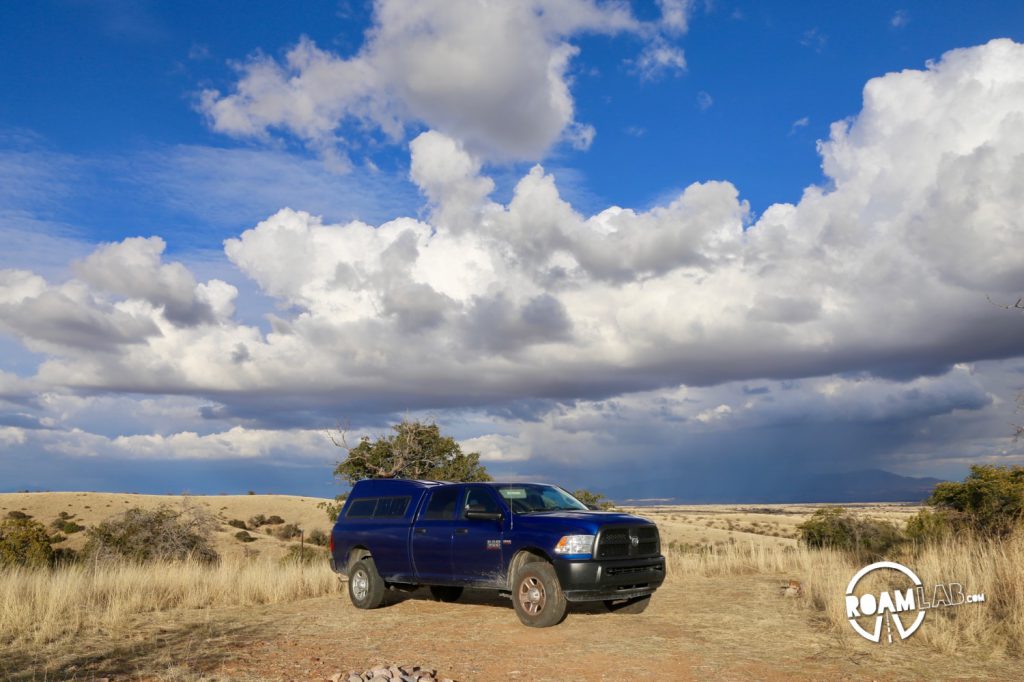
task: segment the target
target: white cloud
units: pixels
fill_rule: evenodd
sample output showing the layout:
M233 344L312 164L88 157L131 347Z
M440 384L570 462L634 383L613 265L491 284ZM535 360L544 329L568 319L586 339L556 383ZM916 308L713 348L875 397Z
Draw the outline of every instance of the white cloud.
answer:
M809 117L805 116L793 122L790 129L789 134L792 135L798 130L806 127L809 125L810 121Z
M648 43L642 52L633 62L633 67L636 73L644 80L654 80L666 75L680 75L686 71L687 64L683 50L670 44L660 36L655 36Z
M898 9L890 20L890 25L894 28L901 28L907 25L910 19L909 14L905 9Z
M675 33L684 33L688 30L689 24L689 16L693 6L692 0L658 0L658 4L661 11L661 24L669 31Z
M705 111L713 105L714 101L711 95L704 91L699 91L696 98L698 107L703 111Z
M494 201L478 155L467 145L433 130L412 141L411 175L429 201L429 214L372 225L356 221L335 225L299 210L283 209L224 245L229 261L279 304L268 331L238 322L230 313L235 291L215 281L200 283L184 267L162 262L162 241L137 239L100 247L78 267L79 279L55 283L25 271L0 274L0 325L46 356L36 380L57 389L129 391L216 397L223 420L243 414L257 422L288 412L313 420L351 412L505 405L522 399L587 400L684 384L703 387L741 380L802 378L858 372L907 380L946 371L953 363L1018 355L1024 338L1018 317L985 303L985 295L1014 299L1024 287L1024 262L1017 256L1024 231L1024 138L1019 134L1024 106L1024 46L1005 40L949 53L925 70L888 74L866 84L863 109L856 118L835 124L820 150L828 187L808 187L799 203L771 205L753 225L737 189L726 181L694 183L665 204L642 210L613 206L586 217L561 196L554 177L538 165L520 180L507 204ZM697 411L730 406L717 424L744 417L746 405L718 399ZM494 439L490 457L524 456ZM191 306L208 306L211 316L190 316ZM592 437L564 436L577 445Z
M24 429L16 427L0 427L0 445L7 447L24 444L26 441L26 434Z
M290 458L330 458L332 445L325 432L313 430L275 430L249 429L238 426L226 431L202 435L194 432L179 432L168 435L150 434L116 436L112 438L80 429L22 432L20 444L30 441L50 451L75 457L125 457L155 459L209 459L213 460L270 458L276 456L286 456Z
M239 137L266 137L271 129L285 130L299 137L340 169L348 163L343 147L351 144L339 130L348 119L375 127L394 142L401 138L409 121L420 121L461 141L474 151L495 158L527 159L539 157L569 129L569 142L584 146L593 135L588 127L574 127L574 107L567 78L569 63L578 50L568 40L588 32L610 33L641 30L626 6L583 0L536 1L492 4L446 0L429 0L410 4L399 0L380 0L375 4L374 23L360 52L347 60L317 47L309 38L303 38L287 54L283 64L259 54L239 65L240 78L231 92L202 91L199 105L215 130Z

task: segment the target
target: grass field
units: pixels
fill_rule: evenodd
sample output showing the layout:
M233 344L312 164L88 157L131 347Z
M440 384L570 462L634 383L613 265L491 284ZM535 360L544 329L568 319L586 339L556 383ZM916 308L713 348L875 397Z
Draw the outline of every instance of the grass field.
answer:
M424 664L458 680L783 679L1018 679L1024 650L1024 539L994 544L965 539L895 557L915 569L927 583L956 581L988 596L986 603L930 612L921 630L907 641L891 645L870 644L851 631L842 609L846 583L859 566L840 554L796 547L794 526L813 512L814 506L715 506L640 508L662 528L670 575L645 614L633 616L605 613L599 605L575 606L564 624L543 631L521 627L507 600L486 592L470 592L455 604L433 603L423 592L389 596L389 606L375 611L356 611L342 593L344 585L324 566L282 565L269 550L256 557L229 556L217 566L186 564L63 569L55 571L8 571L0 576L0 677L13 679L90 679L101 676L173 680L324 679L335 672L379 664ZM267 496L194 498L232 519L260 513L327 525L316 499ZM0 504L46 520L68 503L113 510L128 506L116 496L93 497L85 493L0 495ZM899 521L917 509L899 505L858 505L855 513ZM790 579L802 581L804 596L787 600L779 587Z

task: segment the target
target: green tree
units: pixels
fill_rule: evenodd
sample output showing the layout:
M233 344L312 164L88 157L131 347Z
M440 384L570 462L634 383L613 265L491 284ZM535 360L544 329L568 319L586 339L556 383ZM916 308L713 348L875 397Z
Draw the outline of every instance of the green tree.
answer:
M54 557L54 551L51 545L51 539L45 526L41 523L30 518L8 518L0 523L0 566L44 567L50 565Z
M974 465L963 482L945 482L937 484L926 502L944 516L946 521L955 529L967 528L982 535L997 537L1005 537L1021 527L1024 517L1024 466L1005 467L990 465Z
M603 494L594 492L584 489L579 489L573 492L573 496L578 500L586 505L604 510L608 510L614 508L614 503Z
M335 476L350 484L365 478L403 478L468 482L492 480L482 464L478 453L463 453L460 446L453 438L442 435L437 424L405 420L391 427L393 433L373 439L363 436L355 447L348 447L343 430L338 438L332 438L336 445L349 451L346 459L338 464L334 472Z

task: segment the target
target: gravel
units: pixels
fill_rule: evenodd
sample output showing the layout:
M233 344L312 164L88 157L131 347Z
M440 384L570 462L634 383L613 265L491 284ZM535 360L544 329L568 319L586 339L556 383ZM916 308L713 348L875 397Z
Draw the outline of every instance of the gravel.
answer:
M436 670L415 665L376 666L364 671L357 671L339 672L327 678L328 682L456 682L450 678L439 677Z

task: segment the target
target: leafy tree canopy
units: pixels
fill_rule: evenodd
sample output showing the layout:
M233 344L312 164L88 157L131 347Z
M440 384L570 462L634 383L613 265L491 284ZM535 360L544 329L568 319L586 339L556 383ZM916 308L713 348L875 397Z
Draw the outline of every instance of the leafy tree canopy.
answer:
M334 475L350 484L365 478L394 478L473 482L493 480L480 461L480 453L463 453L460 446L453 438L442 435L437 424L405 420L391 427L392 433L373 439L364 435L355 447L348 447L343 433L334 443L348 450L348 456L335 468Z
M589 506L604 510L608 510L614 508L614 503L603 494L583 489L579 489L573 492L573 496L581 502Z

